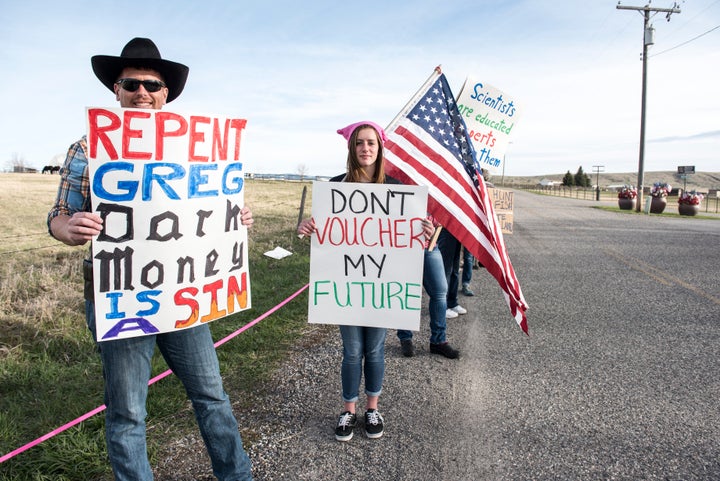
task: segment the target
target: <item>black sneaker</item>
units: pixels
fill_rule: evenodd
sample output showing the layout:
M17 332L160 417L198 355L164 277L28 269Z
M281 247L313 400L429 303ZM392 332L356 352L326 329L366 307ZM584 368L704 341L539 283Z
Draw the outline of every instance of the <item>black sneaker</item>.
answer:
M344 442L352 439L353 435L353 428L355 428L357 424L357 419L356 414L352 413L348 411L344 411L339 417L335 431L336 440Z
M415 352L414 351L414 347L412 341L412 339L404 339L402 340L401 341L401 348L403 356L408 357L413 357Z
M368 438L374 439L382 437L384 430L384 421L382 415L375 409L370 409L366 411L364 416L365 420L365 431Z
M458 358L460 354L459 351L451 347L448 342L436 344L430 343L430 352L434 354L439 354L445 357L450 359L454 359Z
M469 297L472 296L474 296L474 292L467 286L463 286L461 290L462 294Z

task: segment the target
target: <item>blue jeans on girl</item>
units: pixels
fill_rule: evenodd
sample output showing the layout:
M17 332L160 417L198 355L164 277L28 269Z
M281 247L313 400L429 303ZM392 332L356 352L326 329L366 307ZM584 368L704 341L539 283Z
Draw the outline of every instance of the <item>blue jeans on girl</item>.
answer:
M384 347L387 329L370 327L339 325L343 343L343 357L341 369L342 397L344 402L357 402L359 395L359 389L363 371L365 376L365 393L369 396L379 396L382 390L385 366L384 353Z

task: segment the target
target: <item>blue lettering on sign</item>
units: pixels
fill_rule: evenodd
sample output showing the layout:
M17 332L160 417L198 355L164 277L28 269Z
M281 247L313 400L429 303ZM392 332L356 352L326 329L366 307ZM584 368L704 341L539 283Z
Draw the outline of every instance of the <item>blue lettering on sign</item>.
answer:
M150 307L144 310L137 311L137 316L148 316L153 315L158 313L160 309L160 303L152 297L161 295L162 291L160 290L150 290L148 291L143 291L136 294L136 300L139 302L144 302L150 304Z
M145 164L144 169L143 180L142 201L150 201L152 197L152 183L156 181L158 185L165 193L169 199L179 200L180 198L173 188L166 181L182 178L185 176L185 169L178 164L168 163L163 162L159 163ZM155 173L155 170L163 167L169 167L171 172L163 174Z
M146 319L142 318L129 318L121 321L114 325L103 337L103 339L109 339L118 337L120 333L140 330L145 334L154 334L160 331Z
M154 183L158 186L170 200L180 200L176 182L174 187L170 183L187 177L187 199L211 197L217 197L221 194L218 189L207 188L218 183L223 195L233 195L242 191L244 184L241 162L233 162L226 164L219 183L215 173L219 170L218 164L191 164L188 172L181 164L162 162L148 163L143 165L142 179L113 180L113 174L118 177L117 173L124 173L134 174L135 163L123 161L105 162L96 168L92 181L92 190L95 198L117 203L128 202L134 200L142 184L142 201L152 201ZM121 177L133 177L126 174Z
M118 306L118 300L124 295L120 292L111 292L106 294L106 298L110 299L110 312L106 313L106 319L121 319L125 317L125 312L120 312Z
M102 182L106 174L116 171L126 171L132 173L134 169L134 165L129 162L108 162L98 167L95 173L92 184L93 192L97 197L111 201L118 202L129 201L133 199L137 191L138 185L138 181L118 181L116 187L120 190L125 191L121 194L112 194L106 190Z
M237 194L242 190L243 186L242 169L243 165L239 162L235 162L227 165L223 174L222 180L223 194L228 195ZM239 174L232 178L233 183L232 187L228 185L228 174L234 172L239 172Z
M190 166L188 190L188 198L217 197L219 192L216 190L201 191L200 187L208 183L208 176L202 173L205 170L210 170L217 171L217 164L194 164Z

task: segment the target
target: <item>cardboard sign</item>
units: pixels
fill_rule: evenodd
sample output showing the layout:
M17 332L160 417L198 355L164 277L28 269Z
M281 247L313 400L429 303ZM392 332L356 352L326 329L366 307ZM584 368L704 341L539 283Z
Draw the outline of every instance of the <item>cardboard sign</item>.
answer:
M493 203L494 210L503 234L512 234L513 230L513 219L514 197L514 191L495 188L488 188L488 193Z
M412 330L419 330L422 295L422 277L424 257L424 239L422 221L427 215L427 187L406 185L323 182L313 182L312 215L317 229L311 240L310 282L308 320L313 323L365 326Z
M515 99L494 87L486 83L467 77L465 82L457 99L457 104L461 115L465 122L475 149L479 166L495 174L500 173L503 169L505 154L512 134L516 127L520 111Z
M247 229L241 224L240 211L244 204L243 164L239 161L241 135L247 121L243 119L181 114L157 110L87 108L88 158L92 210L104 219L103 231L92 243L95 307L98 341L140 336L191 328L251 307L249 274L247 262Z

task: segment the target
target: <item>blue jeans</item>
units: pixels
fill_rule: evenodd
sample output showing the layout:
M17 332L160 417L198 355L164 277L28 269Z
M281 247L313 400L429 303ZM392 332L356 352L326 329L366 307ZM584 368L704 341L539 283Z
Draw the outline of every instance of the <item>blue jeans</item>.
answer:
M436 344L446 342L447 279L445 275L442 255L437 247L430 251L425 250L424 257L423 280L423 286L429 297L429 306L430 328L431 334L430 343ZM406 330L398 330L397 335L400 340L412 339L413 335L412 331Z
M385 366L384 353L384 347L387 329L370 327L339 325L340 331L343 342L343 357L341 370L342 396L344 402L356 402L359 397L359 388L363 372L365 376L365 392L367 396L379 396L382 390Z
M462 280L462 286L466 287L470 284L472 277L472 273L474 261L473 255L468 251L468 249L463 247L463 257Z
M447 229L443 229L438 238L437 245L442 254L444 269L447 280L447 308L455 308L458 304L457 296L459 281L459 269L460 257L462 253L462 245Z
M106 425L106 440L109 459L117 481L148 481L154 478L147 456L145 423L148 384L151 374L151 361L156 344L171 369L182 382L194 409L196 419L211 460L214 475L220 480L252 480L250 461L243 448L237 422L222 384L217 357L208 324L176 332L114 340L97 343L102 360L105 383ZM94 307L92 302L86 300L86 316L89 328L96 339Z

